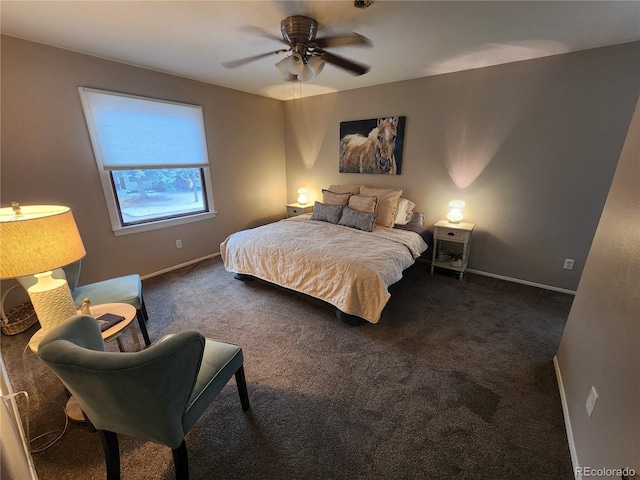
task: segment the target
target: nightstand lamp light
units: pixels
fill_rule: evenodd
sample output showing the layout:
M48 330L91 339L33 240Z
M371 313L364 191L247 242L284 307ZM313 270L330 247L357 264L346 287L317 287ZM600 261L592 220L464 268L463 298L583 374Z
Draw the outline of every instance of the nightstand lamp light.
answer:
M448 205L450 209L449 213L447 214L447 218L450 223L459 223L463 218L462 210L465 206L465 202L462 200L451 200Z
M0 208L0 278L5 279L36 275L38 282L27 290L40 324L44 330L49 330L77 313L67 282L63 279L53 279L51 270L68 265L84 257L86 252L71 211L67 206L22 206L12 201L12 207Z
M300 205L305 205L308 203L308 199L307 195L308 191L306 188L299 188L297 191L298 195L298 199L297 200Z

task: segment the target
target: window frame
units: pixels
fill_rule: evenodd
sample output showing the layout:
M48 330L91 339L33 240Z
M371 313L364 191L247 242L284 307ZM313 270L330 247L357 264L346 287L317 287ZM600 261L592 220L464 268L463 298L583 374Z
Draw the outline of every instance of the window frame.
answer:
M84 87L78 87L84 114L91 139L93 155L97 168L113 233L117 236L145 232L211 219L215 217L217 212L214 207L213 192L209 164L195 167L176 166L172 168L200 168L203 179L202 193L206 198L204 203L208 208L207 212L188 214L172 218L166 218L133 225L123 225L121 221L121 215L111 169L106 169L98 147L97 134L89 118L87 103L85 92L94 92L116 96L133 98L152 102L172 104L173 105L203 108L200 106L141 96ZM206 131L203 114L202 121L204 140L206 147ZM167 168L167 165L159 164L157 168ZM150 165L144 169L154 169Z

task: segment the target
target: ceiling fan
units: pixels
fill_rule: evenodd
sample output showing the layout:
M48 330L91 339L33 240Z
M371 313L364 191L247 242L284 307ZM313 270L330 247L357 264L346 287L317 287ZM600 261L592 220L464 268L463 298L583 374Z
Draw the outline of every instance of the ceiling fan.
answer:
M276 37L262 31L262 35L286 44L289 47L233 61L222 63L227 68L236 68L265 57L291 52L289 56L275 64L287 81L306 81L318 75L323 69L325 62L347 71L354 75L363 75L369 71L369 66L353 61L326 51L326 48L351 45L352 46L371 46L370 40L363 36L356 33L320 38L316 38L318 23L310 17L296 15L287 17L281 21L282 38Z

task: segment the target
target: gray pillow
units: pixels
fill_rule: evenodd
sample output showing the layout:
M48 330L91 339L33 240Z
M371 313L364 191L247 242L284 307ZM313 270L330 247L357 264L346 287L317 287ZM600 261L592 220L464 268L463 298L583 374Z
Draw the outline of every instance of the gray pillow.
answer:
M314 207L311 219L321 221L327 222L335 224L340 220L343 208L343 205L328 205L315 201Z
M373 212L374 213L361 212L345 206L342 212L342 215L337 224L350 227L369 232L373 231L373 228L377 213Z

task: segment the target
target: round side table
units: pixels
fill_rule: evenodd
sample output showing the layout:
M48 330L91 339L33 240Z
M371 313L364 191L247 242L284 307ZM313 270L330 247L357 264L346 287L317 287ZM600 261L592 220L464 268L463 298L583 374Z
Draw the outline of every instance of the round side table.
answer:
M125 352L124 347L120 338L122 334L126 329L130 330L132 338L136 346L137 351L141 350L139 338L133 321L136 317L136 309L132 305L123 303L109 303L90 307L91 314L96 318L105 313L110 313L124 317L125 319L101 333L105 342L112 339L117 340L120 351Z
M136 309L131 305L123 303L110 303L99 305L89 307L92 314L96 318L105 313L110 313L122 316L126 318L102 333L102 337L105 342L112 339L117 340L120 351L125 351L121 339L119 338L126 329L130 330L134 342L138 351L141 349L139 338L135 326L132 322L136 317ZM40 329L32 336L29 342L29 348L35 353L37 353L39 343L47 331Z

